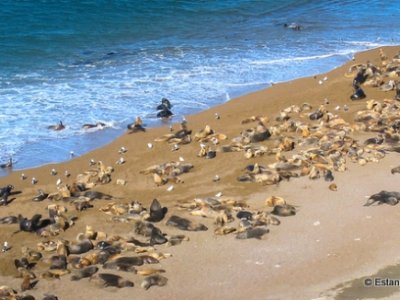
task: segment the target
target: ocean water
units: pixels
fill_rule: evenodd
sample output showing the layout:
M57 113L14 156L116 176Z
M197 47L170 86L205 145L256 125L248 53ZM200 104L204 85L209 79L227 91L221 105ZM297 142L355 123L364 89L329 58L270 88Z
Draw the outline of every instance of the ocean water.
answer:
M209 1L191 0L182 1L164 0L141 1L115 0L56 1L44 0L3 0L0 7L0 163L13 157L15 170L71 159L70 152L80 155L110 142L125 131L127 125L140 115L149 127L163 124L156 117L156 107L162 97L167 97L174 105L172 122L179 122L184 115L195 113L243 94L267 87L272 82L284 81L328 71L350 59L356 52L384 45L400 44L400 1L300 1L222 0ZM83 123L105 122L108 126L101 130L84 131L80 128ZM48 131L47 126L58 123L61 119L67 128L61 132ZM299 32L283 26L294 22L302 26Z

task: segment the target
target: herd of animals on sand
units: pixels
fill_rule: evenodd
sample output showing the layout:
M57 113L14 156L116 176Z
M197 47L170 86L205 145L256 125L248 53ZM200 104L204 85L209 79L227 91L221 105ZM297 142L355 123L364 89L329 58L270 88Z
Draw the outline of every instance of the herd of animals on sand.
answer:
M105 166L102 161L90 160L88 170L78 175L71 185L58 181L53 192L41 190L30 200L34 203L48 201L45 218L41 212L29 217L18 215L0 216L0 226L8 226L17 234L22 231L37 235L38 241L36 249L25 247L15 249L5 240L1 251L21 251L20 258L14 260L14 265L22 281L19 287L0 286L0 299L36 299L28 291L36 288L40 280L85 280L100 288L111 287L122 288L135 286L132 273L145 291L154 286L162 287L168 283L167 271L160 267L160 261L171 256L165 249L189 242L186 232L213 231L216 236L231 235L238 239L260 239L269 232L271 226L278 226L286 217L295 216L299 210L280 196L270 196L265 201L264 209L252 209L245 200L218 194L213 197L193 197L193 200L175 203L176 210L172 213L155 198L147 208L139 201L123 201L119 198L95 190L95 186L107 184L113 181L120 185L126 185L125 181L113 176L114 166ZM243 167L237 177L238 184L253 182L263 185L274 185L283 180L305 176L313 180L320 178L330 183L329 188L334 193L339 187L335 183L335 172L345 172L349 161L363 165L383 159L388 152L400 152L400 53L390 59L380 50L381 63L378 67L370 63L352 65L344 76L353 78L354 93L349 97L351 101L363 100L366 96L362 86L372 86L384 92L395 91L394 98L366 101L365 108L354 113L352 125L336 114L328 111L325 104L315 107L306 102L299 105L292 105L282 110L272 119L262 115L246 117L241 121L242 131L229 140L226 134L213 130L208 124L194 134L186 120L181 121L179 130L170 132L155 139L154 143L167 143L173 152L192 143L198 143L197 156L212 160L227 152L238 152L248 159L267 155L275 158L275 162L265 165L254 163ZM149 176L156 186L163 186L169 183L184 184L185 173L195 172L194 165L182 159L149 166L140 171L140 176ZM95 207L114 224L123 223L131 224L132 231L123 236L101 231L86 224L85 232L78 233L75 240L64 239L63 233L83 219L83 214ZM400 200L400 192L382 191L369 197L364 206L379 204L397 205ZM0 188L0 206L16 205L15 198L23 196L24 191L17 191L18 183L11 183ZM160 119L173 117L172 104L164 97L157 108ZM128 132L134 134L147 134L140 116L135 121L127 126ZM366 132L375 135L361 142L352 136L356 132ZM213 219L212 230L200 222L204 218ZM60 121L57 125L48 127L52 130L62 130L66 126ZM0 166L4 169L13 169L13 163L11 159ZM122 155L130 154L127 148L123 147L117 151ZM43 300L58 299L56 295L44 295ZM181 231L180 235L168 233L168 228ZM347 106L338 107L334 111L348 111ZM390 170L392 174L400 173L399 166ZM274 136L279 143L266 144ZM31 178L32 185L38 185L39 179ZM84 129L103 124L85 124ZM122 156L115 164L124 164L125 160ZM221 179L216 175L212 180L217 182ZM51 175L57 175L57 170L53 169ZM70 177L71 173L65 172L64 177ZM23 174L20 180L28 180Z

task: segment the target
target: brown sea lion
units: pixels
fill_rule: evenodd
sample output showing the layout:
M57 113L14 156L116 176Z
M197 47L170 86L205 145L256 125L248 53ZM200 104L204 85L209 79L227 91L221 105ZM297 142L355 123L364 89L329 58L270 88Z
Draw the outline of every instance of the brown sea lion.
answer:
M296 214L296 209L294 206L287 204L283 205L278 205L274 206L274 208L271 213L275 215L282 216L292 216Z
M74 270L72 275L71 277L71 281L77 281L83 278L91 277L93 275L97 272L99 268L95 266L89 266L87 267L82 269L76 270Z
M205 231L209 229L204 225L199 223L197 224L187 219L174 215L169 218L169 219L166 224L166 225L175 227L182 230L189 231Z

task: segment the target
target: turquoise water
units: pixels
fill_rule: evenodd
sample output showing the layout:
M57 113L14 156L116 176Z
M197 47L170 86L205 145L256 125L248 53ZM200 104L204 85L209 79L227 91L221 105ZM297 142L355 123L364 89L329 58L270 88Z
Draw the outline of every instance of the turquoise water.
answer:
M182 116L203 110L248 92L267 87L272 82L285 81L327 71L349 60L355 52L383 45L399 44L400 1L252 1L248 0L224 1L46 1L28 0L24 1L4 0L0 7L0 162L5 161L11 156L15 159L15 170L70 159L70 150L79 155L110 142L124 132L127 125L139 114L149 126L161 125L155 116L155 108L163 96L169 98L173 104L174 122L179 122ZM94 123L101 121L108 125L105 129L87 132L81 129L82 123ZM67 126L62 132L48 131L47 126L62 120ZM295 31L282 26L294 22L300 24L303 30Z

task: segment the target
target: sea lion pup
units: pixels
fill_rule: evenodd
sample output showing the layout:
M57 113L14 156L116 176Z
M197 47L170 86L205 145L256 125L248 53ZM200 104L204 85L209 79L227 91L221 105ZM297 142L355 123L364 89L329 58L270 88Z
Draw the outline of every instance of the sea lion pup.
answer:
M58 300L58 297L55 295L51 295L45 294L42 300Z
M136 117L135 122L131 124L127 125L127 127L130 131L131 129L131 133L139 132L140 131L144 132L146 131L144 127L143 126L143 122L141 118L140 117Z
M77 281L83 278L91 277L93 275L99 270L99 268L95 266L89 266L87 267L82 269L74 270L72 275L71 277L71 281Z
M12 168L13 164L13 161L11 157L10 157L8 162L6 163L0 164L0 168L3 169L8 169Z
M168 210L168 208L166 207L162 207L160 203L157 199L153 199L153 200L150 206L150 215L146 220L150 222L158 222L162 220L166 214Z
M168 279L166 277L156 274L158 275L147 276L149 277L144 278L143 282L141 283L141 287L146 290L147 290L152 286L165 286L167 283Z
M56 131L60 131L64 129L65 129L65 125L61 122L63 121L58 121L60 122L56 125L51 125L46 128L49 129Z
M175 215L172 215L166 223L166 225L175 227L182 230L187 231L207 231L208 229L205 225L200 223L196 224L189 220Z
M257 227L249 227L251 228L248 228L244 231L240 232L236 234L236 239L251 239L249 238L261 239L263 235L264 235L269 232L269 230L265 228Z
M95 124L91 124L89 123L83 124L81 128L84 129L98 128L102 128L106 127L106 124L102 122L98 122Z
M247 211L239 211L236 216L239 220L242 220L243 219L251 221L253 218L253 214L251 212Z
M294 206L287 204L283 204L285 205L275 205L274 208L271 213L278 216L294 216L296 213L296 209Z
M100 287L108 287L108 286L120 288L127 287L133 287L134 283L128 280L124 280L121 276L113 274L107 273L99 273L101 274L96 274L89 279L89 281Z
M369 198L364 206L369 206L377 202L378 202L378 205L384 204L388 204L393 206L398 204L400 200L400 193L398 192L389 192L384 190L380 192L369 197Z
M88 239L86 239L77 244L69 245L67 245L68 252L71 254L82 254L87 252L93 249L93 243Z

